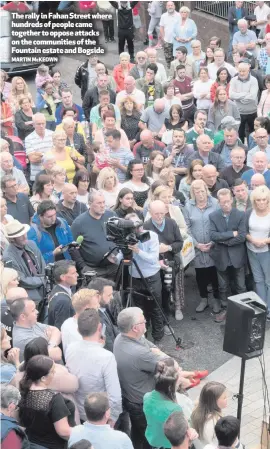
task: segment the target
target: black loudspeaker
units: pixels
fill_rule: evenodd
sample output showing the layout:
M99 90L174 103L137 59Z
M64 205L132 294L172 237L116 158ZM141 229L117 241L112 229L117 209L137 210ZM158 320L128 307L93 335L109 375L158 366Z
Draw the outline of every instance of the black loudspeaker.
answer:
M224 339L223 346L223 350L229 353L243 358L248 359L261 355L264 344L266 321L267 308L266 305L255 292L249 292L240 294L228 297L228 303Z

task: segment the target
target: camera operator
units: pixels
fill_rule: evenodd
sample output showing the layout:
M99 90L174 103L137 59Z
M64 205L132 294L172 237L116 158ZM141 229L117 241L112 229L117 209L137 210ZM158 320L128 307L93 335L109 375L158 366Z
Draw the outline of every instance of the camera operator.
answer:
M152 335L154 342L158 343L163 338L164 334L163 318L162 317L161 312L156 303L148 293L152 292L161 307L162 301L162 288L160 272L159 255L159 244L157 235L154 232L150 231L150 239L142 243L141 241L133 245L128 245L128 247L133 253L133 258L137 263L149 287L149 290L145 288L140 276L135 266L133 264L129 269L130 274L132 277L132 285L134 289L134 293L132 297L133 301L132 306L140 307L143 311L148 324L151 319L152 327ZM140 222L139 217L134 213L126 215L126 219L136 223ZM142 226L139 231L143 231Z
M45 263L41 253L35 242L27 239L27 233L30 228L28 224L22 224L17 220L13 220L5 225L5 235L9 242L9 244L3 254L3 259L5 266L15 269L18 273L20 279L19 286L25 289L30 298L38 305L44 296L44 285Z
M37 206L37 213L33 216L32 225L28 233L29 240L33 240L41 251L46 263L51 263L60 260L71 259L71 257L67 245L73 241L73 237L70 228L65 219L56 217L56 205L50 200L44 200Z
M56 284L52 290L49 296L48 319L48 324L56 327L60 330L62 325L66 319L74 316L75 312L73 308L71 300L72 294L71 288L77 285L78 274L75 266L75 262L68 260L64 260L56 262L53 271L53 277Z
M170 292L173 287L169 277L166 277L166 267L169 274L168 263L173 262L173 268L175 276L172 277L176 280L176 273L180 273L180 259L179 254L183 246L183 242L178 225L173 219L166 217L166 212L165 205L162 201L158 200L151 203L149 209L152 218L144 223L144 229L155 232L157 234L159 242L159 255L162 272L161 270L162 288L162 305L166 315L168 316L170 312L169 301ZM182 313L180 309L180 305L177 299L177 292L175 292L175 316L177 320L182 319ZM174 282L175 286L178 282Z
M89 270L89 267L95 270L98 276L106 277L108 279L114 280L118 267L114 256L112 255L107 258L105 255L116 245L106 239L105 224L109 218L115 216L113 212L105 209L105 199L103 194L97 190L93 190L89 195L89 210L76 218L71 227L72 232L75 240L82 235L83 240L79 250L81 258L76 259L77 266L81 271Z

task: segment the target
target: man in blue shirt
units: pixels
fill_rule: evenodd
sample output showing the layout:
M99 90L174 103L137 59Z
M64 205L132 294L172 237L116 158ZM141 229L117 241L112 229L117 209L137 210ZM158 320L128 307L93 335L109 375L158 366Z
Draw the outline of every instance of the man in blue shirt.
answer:
M250 189L251 185L251 179L254 174L261 174L264 176L267 187L270 188L270 171L267 167L268 165L267 156L265 152L259 151L253 155L252 161L253 165L253 169L251 169L242 174L241 178L246 181Z
M135 266L133 265L129 268L129 272L132 277L132 285L134 289L134 293L132 299L133 305L142 309L148 324L151 319L152 330L152 334L154 341L158 342L163 338L164 332L163 319L159 308L155 301L151 297L149 292L153 293L161 307L162 301L162 286L160 273L159 252L159 240L157 234L150 231L150 239L143 243L139 241L136 245L129 245L129 249L133 252L133 258L137 263L149 287L149 290L145 288L140 275ZM126 215L126 220L131 220L136 223L140 221L138 216L134 213Z
M56 123L57 125L61 123L63 119L63 113L64 109L69 108L71 108L76 111L76 117L77 121L81 122L85 122L85 117L84 112L82 107L74 103L73 102L73 96L71 90L68 88L63 88L61 92L61 96L62 102L57 108L55 114L56 119Z

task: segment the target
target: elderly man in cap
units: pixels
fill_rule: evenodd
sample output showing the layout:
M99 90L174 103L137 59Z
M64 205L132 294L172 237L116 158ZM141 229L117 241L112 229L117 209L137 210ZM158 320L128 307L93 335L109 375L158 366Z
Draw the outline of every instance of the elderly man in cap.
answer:
M37 305L44 297L44 287L45 263L40 251L34 242L27 240L27 232L31 229L29 225L20 223L18 220L13 220L5 225L4 231L9 244L5 251L4 250L3 259L5 265L14 269L18 272L20 280L19 285L25 289L29 297L34 300Z

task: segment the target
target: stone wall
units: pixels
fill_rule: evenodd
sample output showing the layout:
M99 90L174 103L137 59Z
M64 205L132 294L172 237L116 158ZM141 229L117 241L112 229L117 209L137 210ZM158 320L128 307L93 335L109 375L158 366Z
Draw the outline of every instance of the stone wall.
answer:
M221 37L222 47L227 53L229 41L229 32L228 25L227 21L215 17L215 16L207 14L197 10L193 10L191 14L191 18L195 21L198 29L198 38L202 43L202 49L205 50L209 42L209 40L212 36L216 36Z

